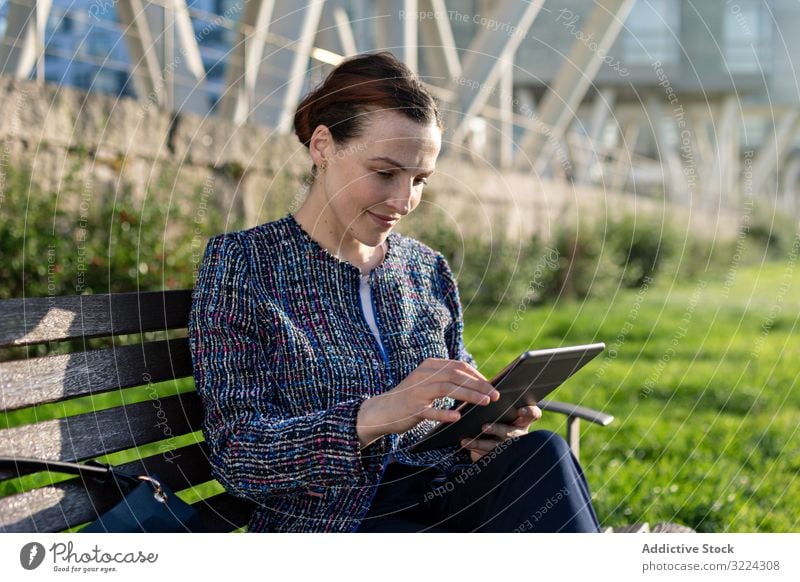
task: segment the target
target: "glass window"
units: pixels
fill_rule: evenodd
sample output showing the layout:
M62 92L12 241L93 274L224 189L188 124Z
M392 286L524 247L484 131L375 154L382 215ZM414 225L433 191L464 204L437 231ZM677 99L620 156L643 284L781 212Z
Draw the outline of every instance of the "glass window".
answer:
M0 2L0 39L5 35L7 15L8 13L8 8L9 4L6 2Z
M643 65L658 61L665 63L673 63L678 62L680 55L679 49L680 29L680 0L639 0L634 5L626 21L623 42L624 59L626 63L633 65Z
M771 59L771 28L766 8L760 0L737 0L737 2L726 7L724 17L724 26L723 30L724 38L723 48L725 61L729 70L734 73L759 73L762 69L766 69Z

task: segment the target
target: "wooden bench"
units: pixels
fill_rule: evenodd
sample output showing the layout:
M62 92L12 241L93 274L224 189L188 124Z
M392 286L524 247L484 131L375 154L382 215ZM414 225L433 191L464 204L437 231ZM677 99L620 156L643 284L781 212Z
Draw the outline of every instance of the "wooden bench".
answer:
M254 505L227 493L212 479L207 448L198 434L202 421L201 403L191 381L192 367L186 330L191 302L191 289L174 291L0 300L0 349L5 357L0 360L0 410L5 414L0 429L0 457L31 458L76 462L97 459L137 474L157 474L171 489L194 504L205 523L205 531L222 532L242 530ZM13 491L0 498L0 532L55 532L77 529L119 501L119 494L76 476L60 476L60 480L21 463L13 470L0 469L0 493ZM542 408L568 415L568 439L576 455L579 451L579 418L605 426L614 418L589 409L551 401L541 403ZM38 356L32 353L40 343L56 350L66 344L72 351ZM45 411L54 418L30 422L55 403L63 404L63 411ZM106 347L85 347L92 338L105 338ZM110 401L94 408L93 401L105 398ZM164 396L163 387L175 388ZM114 458L126 459L118 464Z

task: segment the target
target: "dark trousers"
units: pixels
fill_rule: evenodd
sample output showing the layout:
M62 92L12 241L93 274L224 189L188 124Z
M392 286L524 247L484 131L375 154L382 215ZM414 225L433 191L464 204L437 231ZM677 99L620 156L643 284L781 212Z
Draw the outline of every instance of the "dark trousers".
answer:
M431 467L415 467L394 463L388 465L368 512L358 531L367 532L599 532L599 523L591 503L589 488L582 470L563 438L549 431L539 430L514 440L501 443L490 453L475 463L456 466L446 475Z

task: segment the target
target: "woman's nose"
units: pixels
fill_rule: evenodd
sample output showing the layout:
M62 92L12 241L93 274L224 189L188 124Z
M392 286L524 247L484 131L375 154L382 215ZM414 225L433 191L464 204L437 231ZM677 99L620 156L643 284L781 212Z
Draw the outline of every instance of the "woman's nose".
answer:
M394 197L386 201L387 206L397 215L405 215L409 213L410 209L410 197Z
M402 185L398 190L392 192L391 198L387 201L387 205L398 214L405 215L410 212L412 198L414 195L414 188L412 183Z

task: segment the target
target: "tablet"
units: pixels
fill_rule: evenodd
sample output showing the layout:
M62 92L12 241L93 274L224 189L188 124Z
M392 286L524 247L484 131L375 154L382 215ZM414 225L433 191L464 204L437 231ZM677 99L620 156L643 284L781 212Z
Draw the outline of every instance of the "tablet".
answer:
M528 405L535 405L606 348L604 342L558 348L527 351L511 362L490 381L500 394L500 399L488 405L476 405L462 402L456 404L462 416L455 422L437 424L419 441L410 447L410 453L421 452L460 444L461 438L475 438L481 434L481 428L484 424L496 422L509 423L515 420L517 408Z

